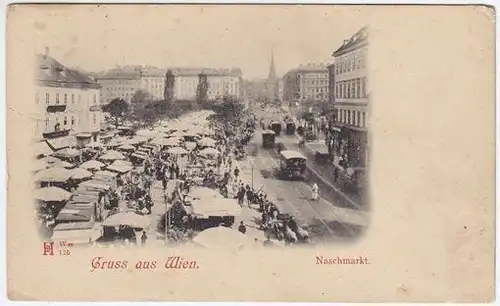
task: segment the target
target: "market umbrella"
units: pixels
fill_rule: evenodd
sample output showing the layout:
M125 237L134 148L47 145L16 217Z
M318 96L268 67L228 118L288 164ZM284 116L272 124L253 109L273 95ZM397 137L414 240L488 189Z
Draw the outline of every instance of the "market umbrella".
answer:
M181 131L177 131L173 132L171 135L170 133L170 137L184 137L185 135L185 133Z
M54 167L56 168L51 168L45 169L40 171L35 174L35 181L42 182L64 182L68 180L71 176L71 171L63 168Z
M142 142L147 142L150 138L145 137L137 135L133 137L132 138L127 140L127 143L133 144L144 143ZM153 138L152 136L151 138Z
M206 187L200 187L196 188L192 188L187 195L193 199L198 199L203 200L201 199L216 198L224 198L219 192L213 189Z
M48 156L41 159L41 161L43 161L49 164L50 164L61 161L61 160L55 157L51 156Z
M184 145L187 150L190 151L194 150L196 148L197 144L196 142L185 142Z
M79 155L80 154L79 150L72 148L66 148L64 149L63 149L54 153L53 155L55 156L68 157L75 157Z
M215 155L220 153L219 151L213 148L206 148L202 150L201 149L200 154L205 155Z
M131 151L136 149L133 145L129 144L124 144L119 147L118 148L118 149L127 151Z
M80 165L80 168L88 170L100 170L103 166L104 168L105 164L95 160L90 160Z
M35 190L34 195L35 199L47 202L55 202L64 201L68 200L71 196L72 194L61 188L57 187L46 187L44 188L40 188Z
M72 170L71 178L74 179L78 180L92 177L93 174L89 171L81 168L76 168Z
M185 148L179 147L173 147L169 149L168 148L167 153L177 155L187 154L189 152L184 149Z
M103 146L103 144L98 142L93 142L86 144L85 147L88 148L102 148Z
M34 164L33 170L36 171L42 170L48 168L49 166L49 165L46 161L42 160L36 160Z
M195 244L211 249L226 249L235 250L250 246L250 241L245 235L234 229L229 228L222 226L210 228L203 231L198 234L193 240Z
M106 226L110 226L117 227L115 226L125 225L129 226L133 228L143 228L141 229L147 228L150 224L150 218L147 216L138 214L132 211L128 211L119 213L110 216L104 220L103 225Z
M136 132L136 135L138 135L146 138L149 139L156 137L158 135L158 131L156 130L141 130Z
M199 145L205 147L214 147L216 145L216 141L214 139L206 137L203 138L198 141L198 143Z
M64 168L68 169L73 168L76 166L68 162L64 161L58 161L52 164L51 163L51 167L60 168Z
M110 151L104 152L106 153L99 158L102 160L112 160L125 159L125 156L121 153L117 151L113 150L108 150Z

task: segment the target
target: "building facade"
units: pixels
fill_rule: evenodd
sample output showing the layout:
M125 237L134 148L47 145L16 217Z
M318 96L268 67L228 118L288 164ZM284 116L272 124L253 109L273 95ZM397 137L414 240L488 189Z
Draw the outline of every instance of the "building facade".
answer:
M98 141L100 129L103 118L100 103L100 92L101 86L89 77L75 69L68 68L49 56L49 52L47 48L45 54L36 54L37 64L35 91L35 100L37 116L35 131L35 140L47 140L54 150L78 144L77 139L85 142Z
M328 71L327 67L323 65L317 65L309 64L307 65L302 65L295 69L288 71L283 78L283 97L286 102L299 103L303 104L308 103L324 103L328 101L329 84Z
M231 96L241 100L243 92L241 89L242 85L242 74L241 70L237 68L229 69L194 68L173 68L168 70L170 70L174 77L174 88L173 97L177 100L184 100L195 101L197 98L197 93L200 73L206 75L208 84L207 95L209 100L215 100L227 96Z
M120 98L130 103L132 98L137 90L141 89L142 82L141 77L141 71L138 69L128 69L116 68L108 71L101 75L97 79L98 83L102 86L101 93L101 101L105 104L110 103L113 99Z
M141 82L140 89L144 90L150 94L152 98L158 100L162 100L164 96L166 70L163 70L155 67L147 66L141 70Z
M163 99L165 84L165 70L150 66L131 66L112 69L99 76L97 80L102 87L101 94L101 98L104 105L116 98L121 98L130 103L133 96L138 90L142 90L146 92L154 99L159 100Z
M334 163L341 166L341 168L362 168L368 166L368 156L369 144L367 134L369 115L369 102L367 68L368 38L368 31L365 26L343 43L333 54L335 58L335 64L330 68L334 75L334 80L331 86L334 86L334 95L330 96L334 103L333 120L334 122L332 144L334 155Z

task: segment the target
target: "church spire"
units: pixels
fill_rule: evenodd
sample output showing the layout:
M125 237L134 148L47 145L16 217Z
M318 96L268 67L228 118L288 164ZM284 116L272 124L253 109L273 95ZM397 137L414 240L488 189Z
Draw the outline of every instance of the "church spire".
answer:
M275 81L276 79L276 72L274 60L274 53L272 49L271 54L271 60L269 72L268 77L268 81Z

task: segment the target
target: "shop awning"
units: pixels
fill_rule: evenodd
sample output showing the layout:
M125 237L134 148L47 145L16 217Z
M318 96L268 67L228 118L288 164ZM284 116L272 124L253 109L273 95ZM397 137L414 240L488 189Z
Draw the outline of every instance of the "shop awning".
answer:
M56 221L63 222L79 221L83 221L87 222L91 220L94 212L94 208L82 209L75 209L71 207L67 207L71 205L66 205L59 213L57 217L56 216Z
M90 133L80 133L76 135L76 137L81 138L88 138L92 137L92 134Z
M52 150L58 150L74 146L76 146L76 141L75 137L71 136L65 136L67 137L62 137L51 139L47 139L46 141Z

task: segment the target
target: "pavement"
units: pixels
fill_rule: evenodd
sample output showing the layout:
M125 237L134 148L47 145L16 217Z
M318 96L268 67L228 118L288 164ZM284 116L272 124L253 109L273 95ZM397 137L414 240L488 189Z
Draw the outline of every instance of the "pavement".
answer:
M256 135L248 147L249 158L238 162L242 180L250 185L253 180L254 189L262 188L267 194L269 199L277 205L280 211L294 215L300 224L310 233L311 241L318 242L333 242L353 238L368 226L368 214L356 208L346 208L346 201L343 197L333 195L328 188L320 186L320 199L316 201L311 200L311 186L308 182L294 181L284 181L277 178L276 173L279 164L278 153L271 149L265 149L261 148L262 140L260 131L256 131ZM255 211L255 213L244 213L242 219L252 227L259 224L255 221L256 215L260 220L260 214Z

